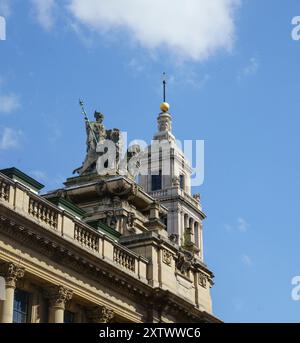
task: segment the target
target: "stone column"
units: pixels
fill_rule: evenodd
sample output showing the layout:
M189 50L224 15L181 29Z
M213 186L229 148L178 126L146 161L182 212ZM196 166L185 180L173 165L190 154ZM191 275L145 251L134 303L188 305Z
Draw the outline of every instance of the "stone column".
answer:
M114 315L114 311L107 308L108 307L102 306L97 306L87 311L87 316L89 320L93 323L108 323L113 319Z
M69 301L71 300L73 293L74 292L62 286L53 286L49 288L48 288L46 292L46 296L49 300L49 322L52 323L64 323L64 318L65 304Z
M187 214L184 214L184 229L185 229L189 227L189 223L188 216Z
M25 270L21 267L13 263L6 263L1 266L1 273L5 279L5 283L6 299L3 303L1 308L0 321L2 323L12 323L13 321L14 294L16 286L17 280L23 277Z

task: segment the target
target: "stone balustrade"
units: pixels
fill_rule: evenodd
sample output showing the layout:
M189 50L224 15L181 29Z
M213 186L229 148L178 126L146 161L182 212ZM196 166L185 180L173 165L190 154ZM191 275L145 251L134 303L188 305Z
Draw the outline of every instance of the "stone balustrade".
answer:
M58 213L56 209L42 201L41 202L40 198L29 196L29 204L28 213L40 221L41 221L48 225L53 229L57 229L58 221Z
M4 200L5 201L9 201L9 190L10 184L7 180L3 179L0 179L0 199Z
M171 187L171 188L149 192L149 195L153 197L154 198L161 198L171 196L173 196L177 194L183 197L188 198L191 203L196 207L200 209L201 209L201 205L199 201L197 200L192 196L183 190L178 187Z
M55 231L63 239L70 241L84 249L111 263L120 268L125 272L134 273L137 278L147 281L147 267L149 263L147 259L135 253L130 251L103 233L95 230L83 222L80 221L68 213L60 209L44 198L35 194L21 184L13 181L4 175L0 173L0 204L26 217L27 220L37 223L46 230Z
M82 246L92 250L95 251L99 251L99 236L88 229L80 225L76 224L75 226L74 235L74 239L79 242Z
M168 191L167 189L165 190L161 190L149 192L149 195L155 198L158 197L163 197L168 195Z
M135 260L134 256L117 247L114 247L114 262L115 262L120 265L126 269L131 270L129 271L135 272Z

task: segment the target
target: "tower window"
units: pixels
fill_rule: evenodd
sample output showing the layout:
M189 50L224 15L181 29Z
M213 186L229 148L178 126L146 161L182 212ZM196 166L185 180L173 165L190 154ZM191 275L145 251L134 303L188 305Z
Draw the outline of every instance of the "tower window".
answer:
M185 188L185 179L184 175L180 175L180 187L183 191Z
M15 290L14 299L13 318L13 322L16 323L26 323L28 322L28 318L29 298L29 293L26 292L18 289Z
M162 174L160 170L159 175L152 175L152 181L151 179L152 183L151 181L152 188L151 186L152 191L161 190L162 188Z

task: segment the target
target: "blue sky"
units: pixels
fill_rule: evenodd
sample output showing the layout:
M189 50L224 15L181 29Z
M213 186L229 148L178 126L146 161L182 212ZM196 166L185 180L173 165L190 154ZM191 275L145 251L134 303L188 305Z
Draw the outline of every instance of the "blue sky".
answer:
M212 294L215 314L227 322L299 322L300 303L291 300L291 277L300 274L298 243L300 239L299 208L300 178L299 133L300 120L298 111L300 106L298 83L299 78L300 42L291 39L292 18L300 14L299 2L295 0L272 0L182 1L178 0L144 1L143 7L137 7L135 0L123 8L119 1L114 1L114 8L104 2L70 0L66 1L44 0L0 0L0 14L7 19L7 40L0 42L0 168L15 166L47 184L47 189L57 188L83 160L85 149L85 131L78 104L79 96L84 99L90 116L96 108L106 115L106 127L117 127L128 132L131 139L143 139L150 141L156 129L156 120L161 100L160 76L163 70L169 74L168 99L173 117L173 131L179 139L205 139L205 183L193 192L201 192L203 207L208 217L204 224L205 260L216 276Z

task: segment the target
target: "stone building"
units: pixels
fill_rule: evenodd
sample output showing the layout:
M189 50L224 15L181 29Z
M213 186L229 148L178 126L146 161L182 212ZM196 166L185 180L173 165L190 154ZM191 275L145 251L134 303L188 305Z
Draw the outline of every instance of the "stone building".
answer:
M159 142L165 140L170 143L170 154L166 157L169 161L170 172L165 174L160 171L164 158L160 152L151 155L151 148L142 154L138 148L130 150L126 157L137 157L137 165L147 171L136 180L136 175L130 172L120 173L123 158L121 152L122 142L119 129L106 130L103 124L103 115L96 111L94 123L86 121L87 139L87 154L83 165L74 171L79 174L67 179L61 189L42 194L43 185L16 168L0 170L0 276L5 288L4 300L0 300L0 323L23 322L39 323L86 322L102 323L115 322L149 322L153 323L194 322L220 322L212 313L210 289L213 285L213 274L203 262L202 221L205 217L200 204L200 196L191 194L190 180L191 169L182 152L176 145L172 129L172 120L167 103L163 103L158 118L158 131L153 138ZM104 156L100 149L107 138L116 144L116 162L102 175L97 168L99 156Z

